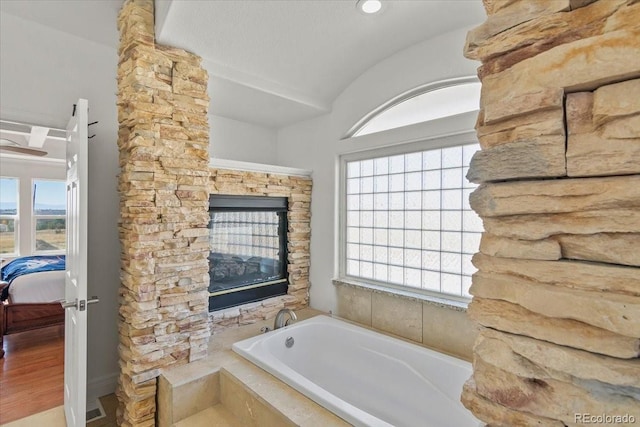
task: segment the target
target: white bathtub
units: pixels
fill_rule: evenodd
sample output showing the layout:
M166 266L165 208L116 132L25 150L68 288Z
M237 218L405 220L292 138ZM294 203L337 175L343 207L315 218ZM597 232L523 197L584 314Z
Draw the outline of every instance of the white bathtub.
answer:
M483 425L459 402L463 384L471 374L471 365L467 362L326 316L317 316L281 329L235 343L233 350L280 379L316 402L355 426L460 427ZM293 345L287 348L286 341L293 337Z

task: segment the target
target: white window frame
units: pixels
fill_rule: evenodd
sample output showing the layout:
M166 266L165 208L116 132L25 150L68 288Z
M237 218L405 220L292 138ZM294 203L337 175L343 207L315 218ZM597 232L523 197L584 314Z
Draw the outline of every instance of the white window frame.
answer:
M356 122L344 135L341 139L343 140L353 138L364 138L370 135L382 132L392 131L399 128L391 128L360 135L359 132L367 126L380 115L413 98L418 97L427 93L451 87L481 82L476 76L465 76L428 83L417 87L400 94L391 99L369 112ZM437 118L431 121L441 120L453 116L449 115ZM426 123L423 121L401 126L402 127L411 126L421 123ZM459 114L465 114L464 112Z
M7 179L12 179L16 180L17 184L16 189L16 215L6 215L0 214L0 220L6 219L14 221L14 252L10 253L4 253L0 254L0 257L5 257L9 258L12 257L16 257L20 255L20 232L19 234L20 226L20 178L16 177L4 176L0 176L0 178Z
M35 197L34 193L35 183L39 181L60 182L65 183L65 180L42 178L32 178L31 183L31 237L32 253L40 255L49 255L66 254L66 242L65 245L65 249L59 250L37 250L36 233L37 235L37 219L65 219L65 230L66 228L66 213L61 215L36 215L35 210ZM65 210L66 208L66 202L65 204Z
M427 138L411 143L398 143L394 145L343 154L339 156L338 203L338 275L340 280L365 287L382 290L409 297L457 306L466 307L472 298L417 288L353 276L346 275L346 265L347 209L346 202L347 190L346 186L347 180L347 163L353 161L364 160L377 157L390 156L409 153L471 144L478 143L475 133L470 131L457 134Z

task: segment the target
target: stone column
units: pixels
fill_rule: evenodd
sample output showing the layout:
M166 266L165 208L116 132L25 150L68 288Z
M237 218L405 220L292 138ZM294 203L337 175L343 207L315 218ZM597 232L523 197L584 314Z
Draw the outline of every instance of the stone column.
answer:
M127 426L150 426L155 424L156 378L163 368L198 360L206 355L209 335L208 318L208 215L209 145L207 73L200 65L200 58L182 50L156 45L154 37L154 12L152 0L126 0L120 12L118 26L121 33L118 70L118 105L120 166L119 185L120 198L121 284L119 292L120 376L117 394L119 399L118 423Z
M465 386L461 400L478 418L493 426L523 426L634 425L640 422L640 196L640 2L633 0L483 0L488 16L486 22L468 33L464 55L483 62L478 72L483 84L480 112L476 127L482 150L473 157L468 179L481 184L470 198L471 206L482 217L485 229L480 248L473 261L479 271L474 275L469 316L482 327L474 349L474 373Z

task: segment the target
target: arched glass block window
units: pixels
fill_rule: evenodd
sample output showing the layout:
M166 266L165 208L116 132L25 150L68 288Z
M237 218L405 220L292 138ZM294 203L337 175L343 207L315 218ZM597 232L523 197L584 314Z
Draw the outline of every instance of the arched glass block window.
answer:
M346 137L361 136L454 115L477 110L479 105L481 83L474 77L460 78L431 84L417 88L386 103L363 118L348 133Z
M469 134L446 137L424 135L424 139L407 143L399 143L340 155L340 257L339 274L342 279L355 283L380 287L388 291L441 301L465 305L470 299L471 278L475 271L471 258L478 250L484 224L470 207L469 196L477 186L465 179L473 155L480 148L476 138ZM478 110L480 94L480 84L475 77L466 77L422 86L389 101L363 118L347 133L347 137L356 137ZM401 132L381 135L380 139L396 140L403 137Z

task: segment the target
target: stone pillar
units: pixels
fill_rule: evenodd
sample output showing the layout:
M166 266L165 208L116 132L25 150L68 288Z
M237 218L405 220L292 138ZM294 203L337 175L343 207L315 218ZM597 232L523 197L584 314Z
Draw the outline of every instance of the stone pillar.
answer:
M163 368L198 360L206 355L209 335L208 318L208 214L209 146L207 74L200 65L200 58L182 50L156 45L154 38L154 12L152 0L126 0L120 12L118 26L121 33L118 72L118 104L120 167L119 184L120 200L121 282L120 291L119 350L121 371L117 393L119 400L118 423L127 426L150 426L155 424L156 378Z
M474 372L463 390L462 401L478 418L493 426L528 426L633 425L640 422L640 196L640 2L633 0L483 0L488 16L486 22L468 33L464 55L483 62L478 72L483 84L480 111L476 127L482 150L473 157L468 179L481 184L470 198L471 206L482 217L485 229L480 248L473 261L479 271L474 275L469 316L482 327L474 349Z

